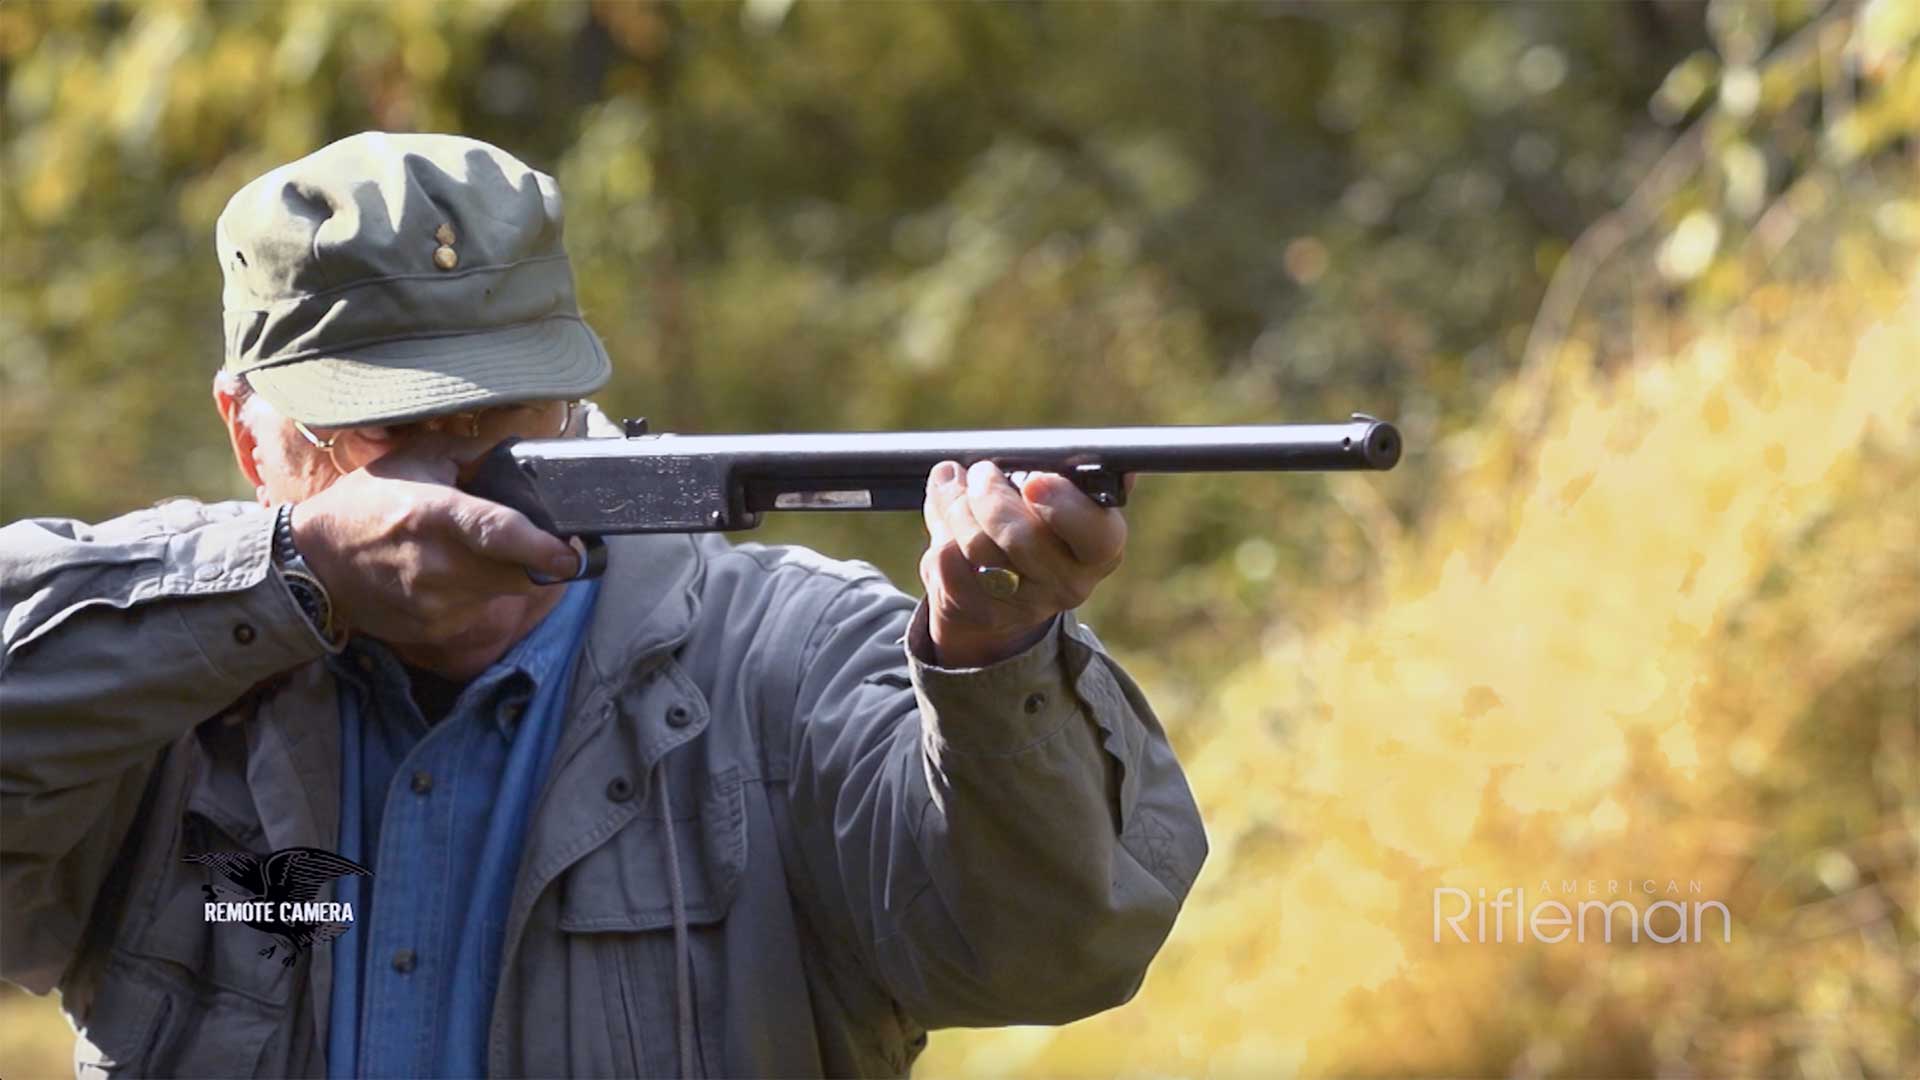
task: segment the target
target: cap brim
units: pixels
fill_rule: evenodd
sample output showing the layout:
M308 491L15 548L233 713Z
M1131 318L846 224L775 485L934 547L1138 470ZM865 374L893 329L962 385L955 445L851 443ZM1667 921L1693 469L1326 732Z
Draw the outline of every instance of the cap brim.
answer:
M576 318L553 318L519 326L459 335L386 342L331 356L254 369L245 375L250 385L283 415L310 425L334 427L403 422L509 402L577 398L601 389L610 377L612 366L602 343L584 322Z

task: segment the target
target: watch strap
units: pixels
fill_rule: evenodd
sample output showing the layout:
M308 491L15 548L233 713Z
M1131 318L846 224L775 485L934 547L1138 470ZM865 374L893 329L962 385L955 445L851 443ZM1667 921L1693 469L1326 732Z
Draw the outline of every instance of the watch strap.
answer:
M293 503L283 503L277 511L272 544L272 560L279 577L311 624L324 640L337 644L341 635L335 625L331 598L325 587L294 545L291 520Z

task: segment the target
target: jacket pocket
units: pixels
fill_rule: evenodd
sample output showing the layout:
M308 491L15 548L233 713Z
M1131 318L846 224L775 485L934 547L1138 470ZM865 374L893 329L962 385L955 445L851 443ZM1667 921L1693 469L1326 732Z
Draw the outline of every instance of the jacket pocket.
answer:
M177 845L170 859L159 866L151 883L141 883L144 925L128 946L129 953L177 965L204 986L277 1007L293 999L298 983L307 977L312 956L303 953L294 966L285 965L288 944L242 923L207 922L204 905L214 900L251 900L255 896L211 867L187 862L186 855L213 852L260 854L198 810L189 810L183 817ZM270 946L274 949L272 956L261 955Z
M239 1077L259 1075L264 1047L280 1025L280 1011L239 995L197 988L179 981L149 961L117 956L110 964L100 992L81 1027L81 1042L76 1048L76 1074L81 1077L127 1076L160 1077Z
M677 865L690 963L695 1065L699 1075L722 1075L726 1010L726 918L737 894L747 856L743 787L737 770L729 770L695 786L682 781L674 786L669 830L660 820L658 786L649 792L648 804L604 845L580 859L561 879L559 928L572 950L586 951L576 969L588 983L570 988L577 1007L596 1002L605 1015L612 1055L605 1070L619 1075L680 1076L677 1036L679 1011L672 866Z
M259 1076L262 1050L277 1027L276 1017L257 1003L233 995L216 994L208 998L177 996L169 998L156 1032L157 1037L151 1060L151 1074L178 1077Z

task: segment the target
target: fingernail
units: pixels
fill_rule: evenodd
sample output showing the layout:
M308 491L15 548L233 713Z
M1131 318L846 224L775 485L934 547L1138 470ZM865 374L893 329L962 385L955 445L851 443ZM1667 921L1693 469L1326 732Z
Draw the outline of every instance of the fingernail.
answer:
M950 486L958 479L960 472L957 465L950 461L943 461L935 467L932 473L933 482L942 486Z
M578 573L581 564L577 554L571 553L563 557L556 557L550 561L548 573L553 576L569 579L573 577Z

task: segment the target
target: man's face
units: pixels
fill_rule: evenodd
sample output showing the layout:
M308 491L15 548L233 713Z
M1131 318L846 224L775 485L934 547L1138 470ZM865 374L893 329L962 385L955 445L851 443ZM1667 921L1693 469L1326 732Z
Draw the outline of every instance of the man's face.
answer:
M227 424L240 465L262 505L309 501L347 476L392 455L452 465L452 476L464 481L485 453L507 437L548 438L571 433L580 426L571 403L550 401L464 413L410 424L343 428L312 428L287 419L262 397L223 379L215 388L215 399ZM507 594L489 602L479 617L463 619L432 641L395 648L405 662L456 678L471 678L499 658L550 610L562 590L540 590L530 594ZM438 465L438 475L448 476L445 464Z
M508 438L553 438L571 433L576 426L573 402L543 401L504 405L401 424L348 427L313 427L285 418L257 393L243 393L236 419L246 432L234 432L236 451L251 438L253 469L248 474L263 505L305 501L347 475L394 453L442 458L454 463L463 482L484 453Z

